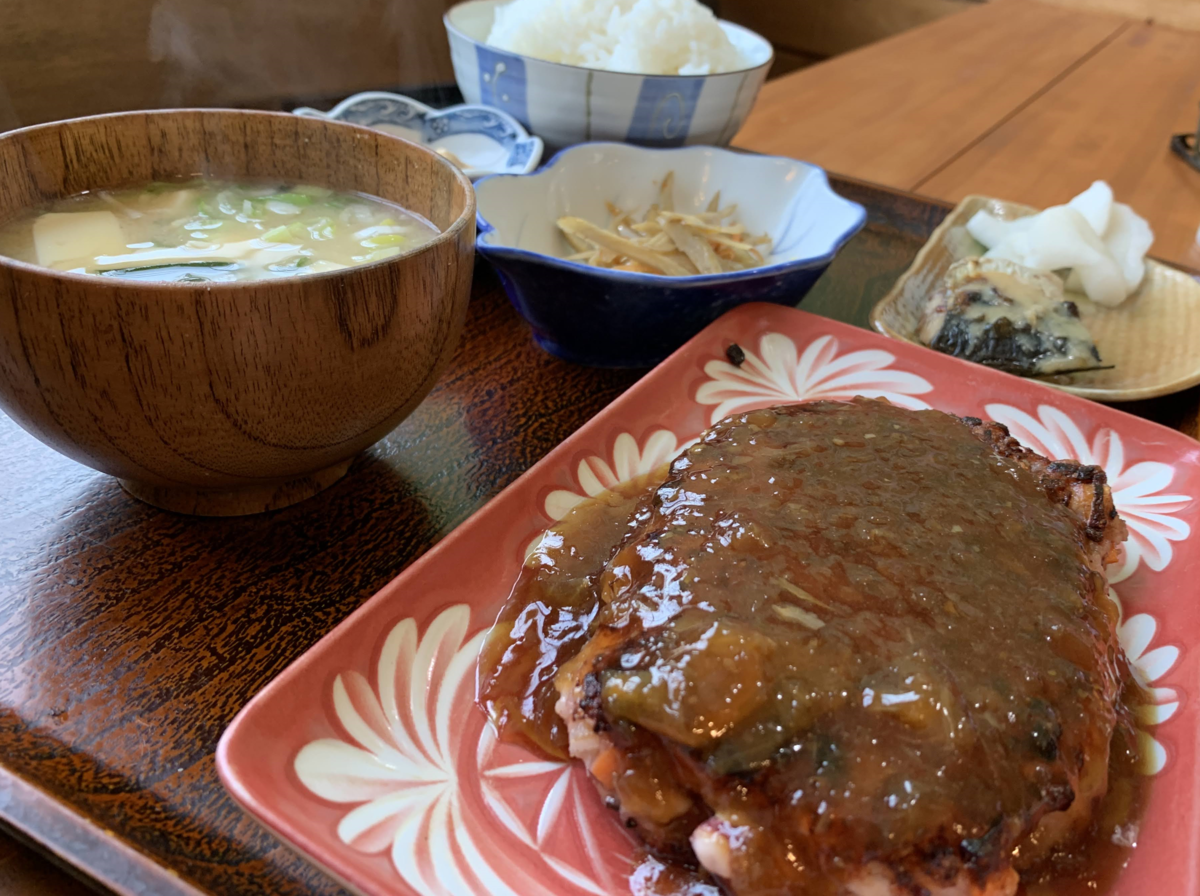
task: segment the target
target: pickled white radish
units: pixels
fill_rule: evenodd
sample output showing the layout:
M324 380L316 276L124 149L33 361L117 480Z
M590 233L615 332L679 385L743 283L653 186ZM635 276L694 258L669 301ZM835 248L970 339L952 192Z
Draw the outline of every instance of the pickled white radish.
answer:
M1121 267L1127 289L1130 293L1138 288L1145 274L1145 256L1153 242L1154 236L1149 223L1134 212L1130 206L1117 202L1113 208L1108 228L1104 235L1105 242Z
M1114 202L1111 188L1104 181L1097 181L1065 205L1051 207L1040 213L1009 221L1002 220L985 211L977 212L967 224L967 231L988 250L985 257L1006 259L1036 270L1049 271L1069 271L1066 282L1067 290L1081 291L1098 304L1112 306L1119 304L1139 287L1145 275L1145 256L1154 239L1150 225L1127 205Z
M980 210L968 222L966 226L967 231L979 242L989 248L996 246L1006 241L1018 233L1028 230L1033 222L1033 216L1009 220L999 219L985 210Z
M1070 200L1067 204L1082 214L1097 235L1103 235L1108 227L1114 199L1112 189L1106 182L1097 180L1090 187Z
M985 253L984 258L1001 258L1028 267L1032 267L1027 260L1031 252L1027 230L1012 234L1009 238L990 249Z

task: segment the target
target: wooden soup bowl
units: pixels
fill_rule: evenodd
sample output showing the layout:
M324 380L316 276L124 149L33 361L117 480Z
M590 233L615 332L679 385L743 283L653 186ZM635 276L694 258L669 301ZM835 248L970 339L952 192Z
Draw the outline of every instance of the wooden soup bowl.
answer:
M141 282L59 272L0 257L0 407L35 437L80 463L117 477L132 495L162 508L197 515L241 515L279 508L311 496L344 476L354 456L396 427L424 398L451 357L462 329L473 270L476 203L470 182L456 168L426 148L369 129L293 115L228 110L172 110L99 116L37 126L0 135L0 222L49 200L82 192L199 175L223 179L268 179L371 194L399 204L431 221L442 233L428 244L399 257L336 272L260 282L186 284Z

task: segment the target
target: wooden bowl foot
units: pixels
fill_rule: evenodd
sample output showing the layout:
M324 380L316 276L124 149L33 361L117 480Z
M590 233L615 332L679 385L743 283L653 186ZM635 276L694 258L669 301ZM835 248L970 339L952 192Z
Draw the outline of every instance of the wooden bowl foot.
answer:
M120 479L121 486L134 497L159 508L181 514L214 517L251 515L284 508L313 496L332 485L344 476L352 462L352 458L317 472L293 479L228 489L208 489L183 486L162 486Z

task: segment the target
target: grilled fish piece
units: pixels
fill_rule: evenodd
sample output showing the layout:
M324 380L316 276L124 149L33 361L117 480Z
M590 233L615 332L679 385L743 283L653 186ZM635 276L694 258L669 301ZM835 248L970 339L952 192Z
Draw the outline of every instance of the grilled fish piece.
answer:
M810 896L1013 896L1023 867L1081 834L1106 790L1110 741L1124 713L1117 697L1127 674L1115 636L1116 615L1102 572L1125 533L1100 469L1043 458L1021 447L1001 425L859 399L849 403L821 402L750 412L720 422L673 464L661 484L642 497L608 497L628 522L602 532L580 507L532 558L481 658L480 694L505 736L583 759L610 804L659 855L700 864L736 896L791 894Z
M938 351L1023 376L1038 376L1100 369L1101 356L1089 332L1080 319L1078 306L1065 298L1062 281L1055 274L1028 269L1005 258L967 258L952 265L941 285L928 300L917 332L922 343Z

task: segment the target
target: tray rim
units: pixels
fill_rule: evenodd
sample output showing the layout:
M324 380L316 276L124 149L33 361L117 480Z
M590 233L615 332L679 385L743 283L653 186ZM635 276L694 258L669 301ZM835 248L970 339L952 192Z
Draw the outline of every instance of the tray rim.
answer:
M436 544L402 570L281 671L243 706L222 733L214 758L221 783L238 805L257 823L306 861L357 894L375 893L355 885L341 872L335 872L318 856L324 841L316 841L297 826L277 826L275 817L233 769L230 756L238 730L256 710L303 675L308 661L359 626L359 622L395 600L402 581L416 577L425 567L438 564L445 549L482 515L502 509L493 507L527 486L527 480L536 479L545 469L556 469L580 452L588 436L584 431L602 423L622 405L635 403L643 392L652 392L657 385L654 377L657 367L591 417L512 482L468 516ZM694 351L693 344L701 342L727 320L760 313L791 315L796 314L832 331L832 335L847 330L872 340L881 335L872 330L797 309L765 303L750 303L728 312L665 359L659 367ZM1194 441L1180 431L1111 406L1100 405L1102 416L1117 415L1117 422L1131 421L1140 433L1134 437L1124 428L1117 432L1145 442L1156 437L1159 443L1177 444L1195 454L1189 443ZM909 343L921 353L927 353L950 365L965 365L965 370L977 375L1007 377L1011 375L937 352L917 343ZM1051 403L1063 403L1064 392L1036 380L1014 377L1016 390L1030 388ZM1086 408L1095 403L1074 395L1065 398L1065 405ZM294 828L297 836L283 831ZM372 635L378 642L381 632Z
M32 848L39 858L67 865L80 877L122 894L141 892L144 879L156 881L162 892L214 895L228 868L245 869L263 855L252 839L254 830L265 830L265 825L250 826L250 838L237 833L220 811L224 788L214 789L217 781L205 775L193 792L207 801L191 805L178 819L178 828L167 837L151 839L135 825L113 825L101 808L71 792L57 789L57 777L0 756L0 789L13 796L24 790L37 795L27 802L19 798L0 808L0 828ZM831 169L829 178L836 191L868 208L868 228L878 228L892 240L904 240L914 253L955 204L917 189L892 186ZM198 845L231 844L237 855L231 865L185 868L177 848L185 839ZM249 884L260 885L294 882L313 864L310 858L297 855L247 872ZM60 741L53 755L58 761L74 753L80 768L92 770L104 767L96 755L73 740ZM1162 424L1156 420L1172 418L1172 414L1155 408L1137 412L1155 417L1141 420L1189 437L1181 422ZM863 329L865 315L844 316L838 308L823 310L818 316ZM491 497L474 496L462 506L464 521L502 491L502 487ZM125 795L139 800L149 790L133 778L134 785ZM1174 260L1164 264L1198 277L1200 270ZM354 589L359 601L369 600L375 590ZM78 588L57 585L55 593L78 595ZM493 302L482 293L476 286L472 301ZM208 758L199 761L211 764L215 746L209 738ZM13 743L28 745L27 735L20 735ZM254 691L234 705L249 703ZM322 102L330 105L339 98L327 97ZM734 145L733 151L754 152ZM451 534L449 528L440 534L441 539ZM223 715L227 725L234 713ZM241 824L240 810L232 816ZM880 272L872 261L870 271ZM131 531L143 531L141 523ZM282 839L270 849L288 842Z

